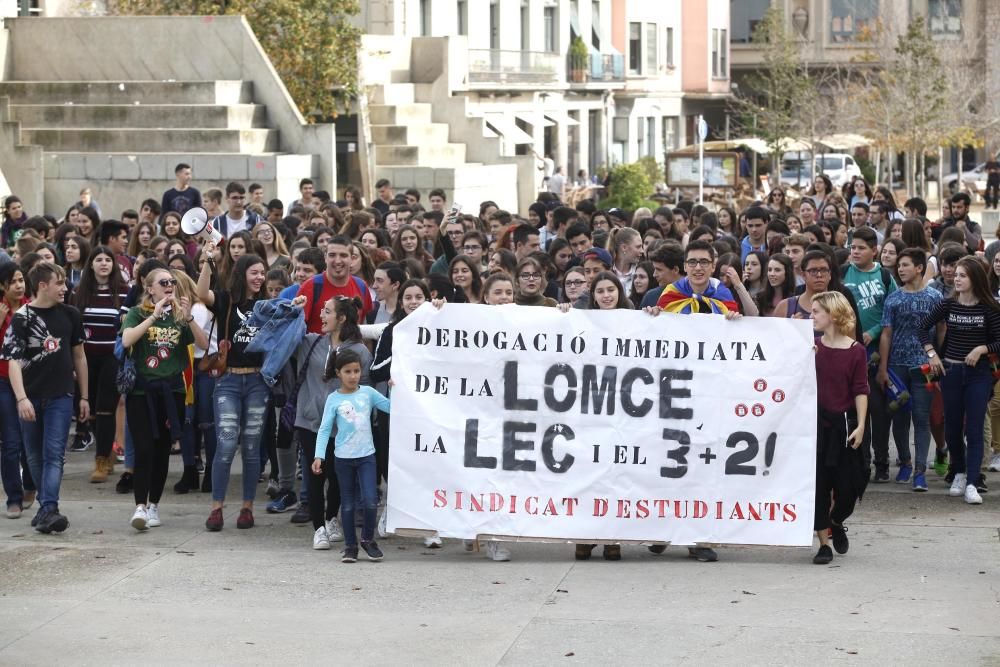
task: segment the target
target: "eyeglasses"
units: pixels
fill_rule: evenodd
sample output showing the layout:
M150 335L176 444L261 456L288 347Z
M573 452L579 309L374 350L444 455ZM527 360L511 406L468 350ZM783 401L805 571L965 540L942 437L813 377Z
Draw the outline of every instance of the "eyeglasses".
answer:
M464 230L455 230L451 231L448 231L447 233L449 237L459 237L463 235L465 233Z
M710 266L714 263L712 259L703 258L701 259L689 259L685 261L685 265L690 268L702 267L706 268Z
M162 279L158 281L158 285L161 287L176 286L178 281L175 279Z
M533 273L523 272L525 273L520 273L518 277L522 279L529 280L538 280L542 277L540 273Z
M578 280L568 280L564 282L564 287L578 287L582 286L586 284L585 280L580 279Z
M466 245L462 246L462 250L467 253L474 252L482 250L482 246L477 244L475 245Z
M830 273L830 268L812 268L810 269L806 269L805 273L813 277L818 277L826 275Z

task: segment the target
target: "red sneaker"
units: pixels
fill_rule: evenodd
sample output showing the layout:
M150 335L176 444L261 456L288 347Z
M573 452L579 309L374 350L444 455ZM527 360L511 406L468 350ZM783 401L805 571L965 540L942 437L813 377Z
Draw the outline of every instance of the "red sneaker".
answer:
M208 531L217 532L222 530L224 523L222 509L218 508L212 510L209 517L206 521L205 526Z
M240 512L237 521L237 529L248 529L254 527L254 517L251 509L247 508L240 509Z

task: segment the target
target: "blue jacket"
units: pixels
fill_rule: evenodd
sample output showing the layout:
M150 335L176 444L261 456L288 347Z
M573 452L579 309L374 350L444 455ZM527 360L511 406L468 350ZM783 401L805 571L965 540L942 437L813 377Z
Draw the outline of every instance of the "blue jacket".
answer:
M306 333L306 325L302 308L291 306L291 301L277 297L276 299L258 301L244 326L249 327L259 327L258 333L247 346L246 351L250 353L263 353L264 361L260 375L271 388L277 383L282 370L293 354Z

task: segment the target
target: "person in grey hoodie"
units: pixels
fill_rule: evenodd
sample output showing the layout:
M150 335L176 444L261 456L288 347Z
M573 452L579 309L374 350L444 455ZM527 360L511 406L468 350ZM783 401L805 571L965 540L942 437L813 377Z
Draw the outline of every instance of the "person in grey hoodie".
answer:
M362 340L358 322L362 304L359 298L336 297L325 302L321 313L322 333L307 333L294 354L303 381L299 389L296 402L295 433L302 448L305 462L315 459L316 441L327 396L338 389L339 382L334 373L334 362L339 351L350 349L361 357L362 385L370 385L368 370L371 364L371 355ZM343 535L337 518L340 508L340 492L333 466L328 466L329 470L320 477L304 468L308 492L310 517L314 528L313 548L329 550L331 541L343 540ZM289 464L294 469L294 448L289 449L293 453ZM285 463L279 460L279 468L284 468Z

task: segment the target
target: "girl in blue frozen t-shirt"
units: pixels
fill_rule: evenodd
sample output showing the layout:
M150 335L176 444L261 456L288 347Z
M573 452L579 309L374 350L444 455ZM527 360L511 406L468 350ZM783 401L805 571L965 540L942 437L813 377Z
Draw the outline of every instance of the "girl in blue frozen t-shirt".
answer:
M371 428L371 414L376 409L389 413L390 400L371 387L360 385L361 371L361 357L351 349L338 352L334 367L342 386L328 396L316 441L316 453L312 468L313 474L322 475L327 446L334 424L337 428L333 463L340 488L342 520L345 542L342 562L349 563L357 562L358 544L354 523L356 484L360 485L363 508L363 524L360 545L371 561L382 561L383 554L374 539L377 507L377 472L374 443Z

